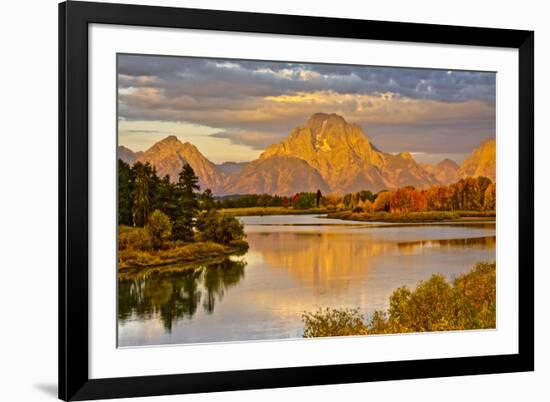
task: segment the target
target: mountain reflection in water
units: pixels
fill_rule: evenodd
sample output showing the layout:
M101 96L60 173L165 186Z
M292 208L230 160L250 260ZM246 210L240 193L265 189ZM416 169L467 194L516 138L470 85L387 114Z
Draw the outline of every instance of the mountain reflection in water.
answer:
M487 236L483 237L479 237L458 239L427 240L397 243L397 246L402 250L406 250L413 251L420 248L439 247L474 247L480 248L495 247L496 243L496 236Z

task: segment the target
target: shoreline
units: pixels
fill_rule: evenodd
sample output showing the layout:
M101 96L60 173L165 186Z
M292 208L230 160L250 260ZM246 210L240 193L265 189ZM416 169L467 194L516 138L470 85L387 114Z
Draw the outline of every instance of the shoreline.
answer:
M262 216L285 215L307 215L326 214L330 213L330 210L323 208L295 209L291 207L249 207L247 208L230 208L220 209L219 212L227 215L236 216Z
M495 211L433 211L402 213L378 212L373 213L345 211L337 211L324 208L297 209L281 207L249 207L247 208L236 208L220 209L221 213L237 217L262 216L313 215L318 215L322 219L335 219L345 221L367 222L380 223L405 223L409 224L420 223L437 223L442 222L453 223L451 222L461 223L496 222L496 215Z
M223 258L233 255L243 255L249 247L247 241L230 246L211 242L190 243L186 245L163 250L139 251L132 250L131 256L123 256L129 252L119 251L118 254L117 272L122 273L130 271L138 271L178 264L184 266L187 264L203 264L212 260Z
M496 214L492 212L464 211L429 211L425 212L399 213L380 212L374 213L356 213L349 211L329 213L321 218L330 219L337 219L345 221L384 223L413 224L455 223L475 223L496 222Z

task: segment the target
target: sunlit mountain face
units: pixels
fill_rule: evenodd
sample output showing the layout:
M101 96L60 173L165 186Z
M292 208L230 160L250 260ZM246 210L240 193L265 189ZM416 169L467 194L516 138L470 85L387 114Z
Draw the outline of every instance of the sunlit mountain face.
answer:
M213 163L202 154L197 147L188 142L183 143L175 136L169 136L158 142L145 151L135 152L123 146L119 147L119 158L129 163L140 162L153 164L160 178L167 175L175 182L184 164L188 163L199 178L201 189L209 188L216 194L267 194L290 195L304 191L343 194L367 189L376 192L382 189L390 189L408 186L424 188L437 184L449 184L463 177L485 176L495 180L496 157L494 140L486 140L467 157L461 167L448 158L435 165L417 163L409 151L393 154L381 151L371 143L359 125L347 123L343 117L333 114L316 113L305 124L292 130L282 142L269 146L256 160L243 164L229 163L229 170Z

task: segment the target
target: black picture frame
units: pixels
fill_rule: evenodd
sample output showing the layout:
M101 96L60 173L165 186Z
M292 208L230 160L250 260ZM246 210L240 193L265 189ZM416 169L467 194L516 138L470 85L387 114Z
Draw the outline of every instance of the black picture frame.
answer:
M59 398L65 400L82 400L298 386L513 372L534 371L534 32L516 30L298 16L132 5L112 4L71 1L59 4ZM518 186L519 212L519 342L517 354L354 364L132 377L97 379L89 379L88 322L88 264L89 258L88 215L88 27L91 23L156 27L185 28L222 31L312 36L513 48L519 51L519 151L519 181Z

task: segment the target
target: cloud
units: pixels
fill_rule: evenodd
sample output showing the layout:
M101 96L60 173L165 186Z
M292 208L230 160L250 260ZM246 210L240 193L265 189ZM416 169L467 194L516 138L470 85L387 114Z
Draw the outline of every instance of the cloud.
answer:
M328 90L347 93L367 93L392 92L406 97L431 99L450 102L457 102L475 99L490 101L495 99L495 73L455 71L441 70L341 65L246 61L218 59L200 59L196 58L119 55L119 85L133 85L132 79L148 81L145 85L155 85L166 90L166 96L178 95L185 90L197 97L217 95L223 97L262 96L282 94L291 91L315 91Z
M480 72L320 64L130 55L118 55L119 117L128 120L180 122L215 128L214 137L228 139L233 143L246 145L258 149L284 138L292 128L303 125L309 116L316 112L339 113L349 121L359 123L382 149L400 144L410 146L407 150L421 151L436 148L460 147L494 134L495 106L495 73Z
M244 144L251 147L253 149L262 151L268 146L278 142L282 139L279 135L267 132L249 131L221 131L211 135L212 137L228 139L232 144Z

